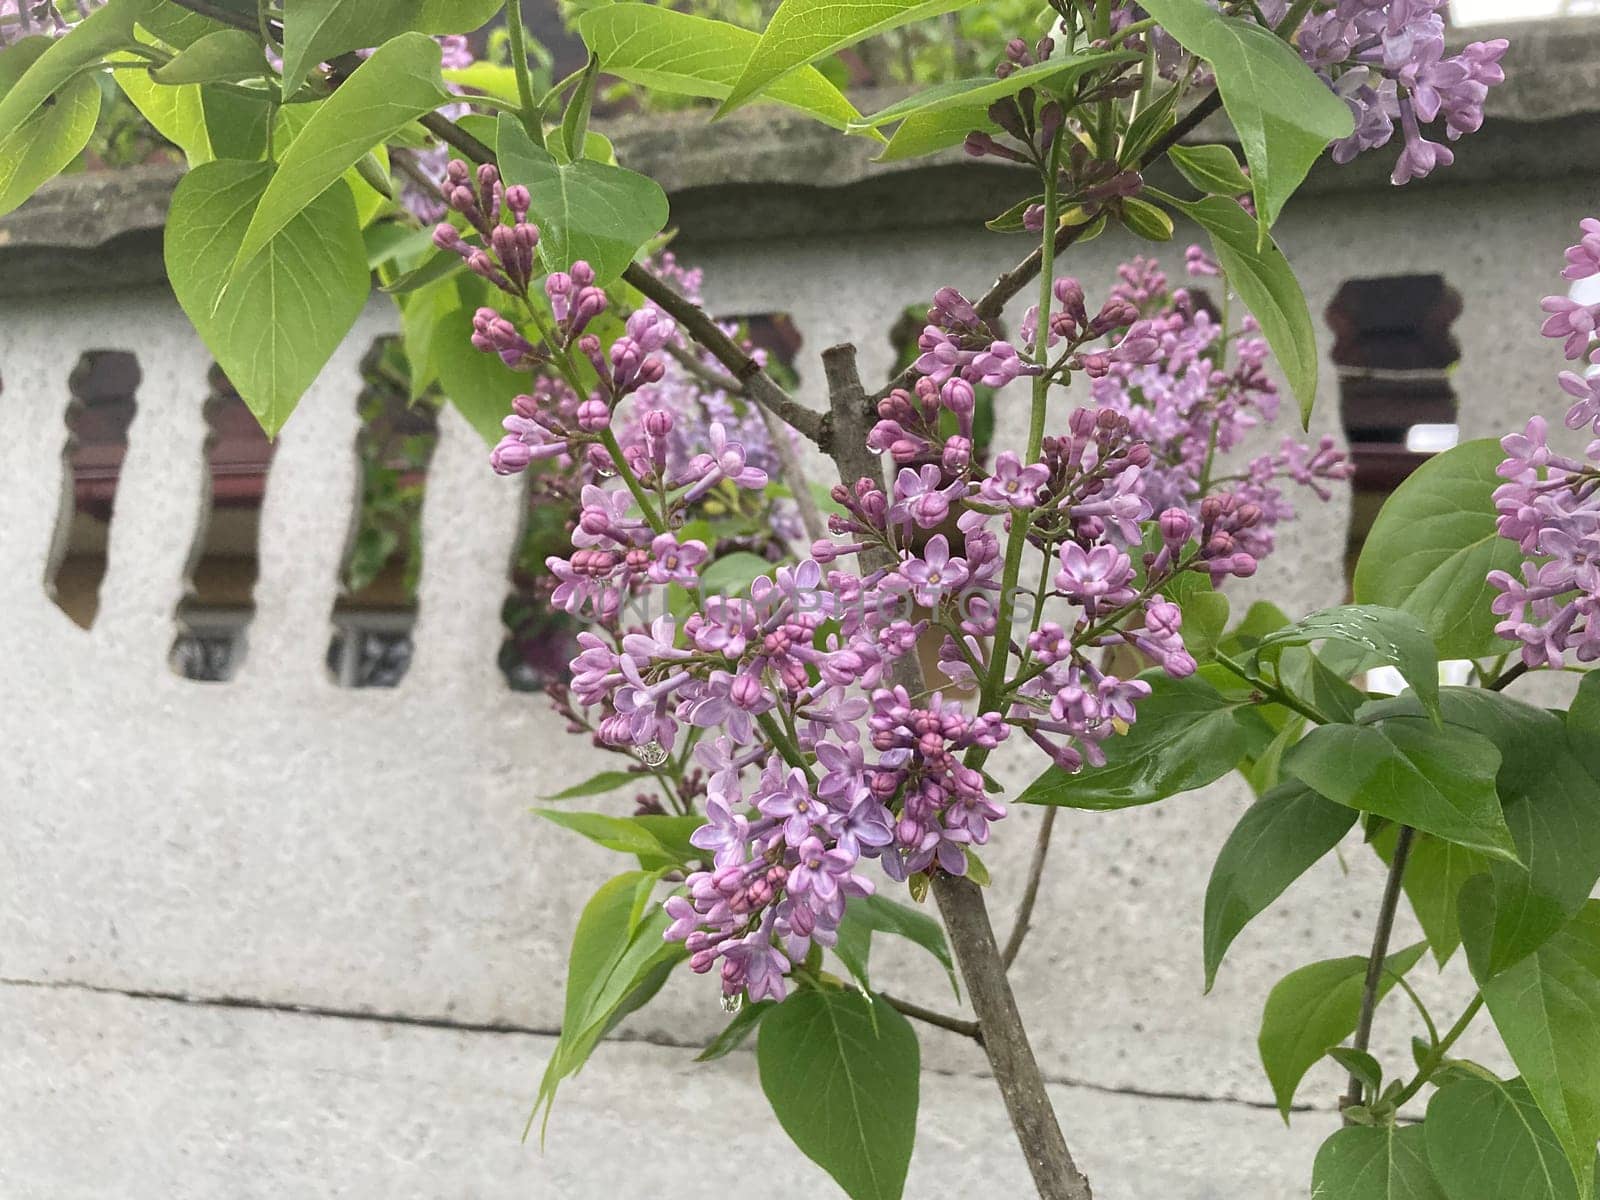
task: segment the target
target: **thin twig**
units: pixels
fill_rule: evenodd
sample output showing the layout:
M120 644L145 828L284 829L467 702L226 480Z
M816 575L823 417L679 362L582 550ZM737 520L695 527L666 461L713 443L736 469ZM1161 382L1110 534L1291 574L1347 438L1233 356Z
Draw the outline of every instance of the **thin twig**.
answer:
M1401 826L1391 861L1367 965L1358 1023L1352 1045L1355 1050L1365 1052L1369 1046L1378 996L1399 899L1404 873L1416 832L1410 826ZM1353 1070L1340 1108L1361 1104L1363 1097L1363 1082Z
M733 341L702 308L683 296L637 261L628 267L622 277L669 315L729 370L751 400L774 414L808 439L818 441L822 432L822 416L797 402L762 369L761 365Z
M1486 690L1495 691L1503 690L1531 669L1526 662L1519 661L1501 674L1486 686Z
M1001 956L1004 967L1009 970L1015 962L1029 929L1032 914L1040 887L1054 825L1059 809L1050 805L1046 810L1038 835L1025 886L1012 929Z
M931 1025L939 1027L972 1039L982 1044L983 1036L979 1022L955 1017L939 1012L885 993L879 993L878 998L904 1015Z

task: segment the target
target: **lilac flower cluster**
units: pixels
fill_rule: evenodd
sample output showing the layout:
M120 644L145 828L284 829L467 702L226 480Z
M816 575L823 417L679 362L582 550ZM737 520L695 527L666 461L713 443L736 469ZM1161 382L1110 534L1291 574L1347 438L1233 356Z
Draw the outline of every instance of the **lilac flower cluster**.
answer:
M423 149L411 150L395 150L396 154L409 156L413 171L403 176L399 201L419 221L426 224L442 220L448 209L448 199L418 182L438 178L445 171L451 155L451 147L441 144ZM476 61L469 39L462 35L447 35L437 38L441 45L443 70L466 69ZM470 100L461 85L446 80L446 90L464 99L442 106L438 111L450 120L457 120L471 112Z
M1500 61L1509 44L1503 39L1471 43L1456 55L1445 55L1443 0L1339 0L1329 11L1309 15L1296 36L1303 59L1323 75L1352 111L1356 125L1352 135L1333 144L1333 160L1344 164L1360 153L1381 147L1391 141L1398 120L1405 144L1391 175L1396 186L1453 163L1454 153L1446 144L1426 139L1420 126L1442 118L1450 142L1479 129L1484 119L1484 104L1489 88L1505 80Z
M1529 666L1561 667L1569 650L1580 662L1600 661L1600 435L1588 443L1583 460L1556 452L1548 444L1548 424L1535 415L1522 432L1501 439L1508 456L1497 472L1508 481L1495 491L1499 535L1515 541L1529 558L1522 565L1520 578L1503 571L1490 572L1488 582L1499 591L1492 610L1505 618L1496 628L1501 637L1522 643L1522 661ZM1600 367L1600 349L1595 348L1595 331L1600 319L1600 304L1585 304L1564 296L1551 296L1541 303L1548 316L1542 328L1543 335L1562 341L1567 359ZM1574 399L1566 415L1567 428L1600 434L1600 378L1567 370L1559 376L1560 387ZM1580 241L1567 250L1563 278L1574 281L1600 275L1600 219L1584 219Z
M1231 471L1226 460L1254 430L1275 421L1279 406L1278 390L1264 369L1270 349L1247 314L1237 329L1226 328L1190 289L1173 288L1155 260L1138 258L1121 266L1106 311L1120 304L1122 320L1106 332L1115 345L1090 390L1096 404L1126 416L1135 435L1149 444L1153 461L1140 477L1140 491L1156 510L1181 508L1198 520L1221 507L1223 529L1234 542L1234 574L1247 574L1275 548L1275 528L1295 514L1280 485L1288 481L1307 489L1323 502L1331 497L1330 485L1350 479L1355 467L1329 436L1310 446L1286 435L1276 451L1256 456ZM1190 246L1185 257L1188 273L1197 278L1220 277L1220 269L1199 246ZM1137 338L1142 344L1137 355L1121 351ZM1254 519L1238 524L1238 513Z

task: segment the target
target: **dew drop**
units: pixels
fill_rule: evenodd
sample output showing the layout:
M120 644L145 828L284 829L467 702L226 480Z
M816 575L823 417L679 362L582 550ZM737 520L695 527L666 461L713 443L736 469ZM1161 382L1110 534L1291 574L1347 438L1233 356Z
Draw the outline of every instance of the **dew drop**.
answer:
M742 991L733 995L723 994L721 998L721 1009L728 1014L736 1014L741 1011L744 1001L744 995Z
M668 751L658 741L652 740L642 745L634 748L635 755L648 767L653 768L658 767L665 763L669 756Z

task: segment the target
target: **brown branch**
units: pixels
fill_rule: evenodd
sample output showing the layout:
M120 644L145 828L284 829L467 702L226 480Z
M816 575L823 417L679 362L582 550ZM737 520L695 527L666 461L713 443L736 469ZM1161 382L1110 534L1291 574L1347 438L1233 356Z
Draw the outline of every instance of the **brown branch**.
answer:
M782 388L697 305L687 299L641 264L633 262L624 273L623 278L674 319L701 345L729 370L748 398L774 414L808 439L818 442L822 429L822 418L819 414L796 401Z
M983 1035L982 1043L1041 1200L1093 1200L1090 1183L1075 1164L1065 1141L1024 1029L987 913L982 889L967 879L939 873L931 883L974 1011L978 1016Z
M1059 810L1056 806L1049 806L1046 810L1037 838L1028 876L1012 930L1002 953L1003 966L1008 970L1013 966L1029 929L1032 912L1036 902L1048 853L1053 826Z
M1076 1166L1067 1147L1009 985L981 890L968 879L937 873L931 885L981 1033L981 1040L1041 1200L1093 1200L1089 1182ZM829 392L827 449L847 487L863 477L882 483L881 459L865 445L873 411L860 381L853 345L843 344L824 349L822 356ZM926 688L914 653L895 661L891 679L915 696ZM885 564L889 553L879 547L860 553L863 573Z
M1390 865L1367 965L1358 1024L1352 1044L1355 1050L1365 1052L1369 1046L1376 1007L1404 873L1415 836L1415 829L1401 825ZM1363 1097L1363 1082L1353 1070L1340 1108L1361 1104Z
M1530 666L1524 661L1520 661L1509 668L1486 686L1486 690L1497 691L1503 690L1516 680L1529 672Z
M980 1024L974 1021L953 1017L885 993L879 993L877 997L899 1012L911 1018L968 1037L982 1044L983 1036Z

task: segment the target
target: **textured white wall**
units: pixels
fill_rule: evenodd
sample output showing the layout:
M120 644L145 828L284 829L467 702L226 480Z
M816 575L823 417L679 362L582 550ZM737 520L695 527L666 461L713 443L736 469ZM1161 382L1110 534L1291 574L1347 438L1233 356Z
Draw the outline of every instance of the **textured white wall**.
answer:
M381 1196L698 1197L715 1171L762 1170L772 1197L827 1195L826 1180L787 1145L765 1111L748 1053L702 1068L689 1059L723 1021L711 984L681 977L561 1092L545 1152L517 1140L559 1017L567 937L583 900L620 862L527 817L532 799L598 769L597 756L531 697L509 693L495 664L508 557L516 534L518 486L488 473L476 435L447 414L426 490L424 571L413 669L394 691L336 689L323 665L340 556L357 494L354 403L360 354L393 320L376 301L287 426L268 482L249 656L232 684L186 683L165 665L185 565L202 507L206 355L164 289L36 297L11 287L0 302L0 659L10 684L0 705L0 1166L0 1195L23 1197ZM1200 996L1200 903L1212 859L1249 796L1234 780L1146 810L1065 814L1016 987L1072 1142L1106 1200L1276 1200L1304 1193L1316 1142L1332 1127L1336 1077L1315 1071L1290 1132L1276 1118L1254 1051L1256 1020L1270 985L1309 959L1364 952L1382 879L1372 856L1352 840L1240 937L1211 997ZM1441 270L1464 297L1456 382L1470 436L1552 409L1558 352L1537 338L1537 308L1590 194L1582 186L1310 196L1287 213L1279 232L1318 316L1346 278ZM933 230L887 237L688 244L716 311L790 311L805 336L803 397L819 401L817 350L853 337L872 376L888 363L885 320L947 281L976 293L1018 250L995 236ZM113 524L100 617L88 633L67 621L41 588L62 482L68 373L84 349L132 349L144 372ZM924 1195L1023 1195L1027 1187L998 1100L972 1047L930 1032L913 1190ZM1264 596L1297 613L1342 600L1343 502L1310 509L1234 607ZM991 854L996 921L1007 926L1038 814L1007 818ZM1068 264L1097 296L1132 246L1108 234ZM943 987L924 961L887 944L873 957L896 992ZM1449 1014L1462 990L1457 970L1417 973L1418 990ZM1379 1017L1381 1048L1405 1058L1408 1014L1393 1000ZM1017 785L1039 766L1015 745L995 769ZM1331 370L1312 432L1338 432ZM1001 411L1002 436L1022 428L1021 399Z

